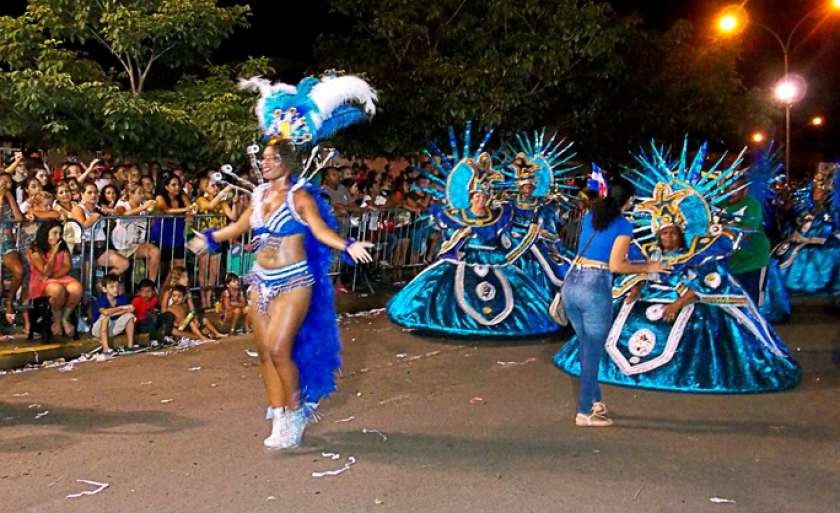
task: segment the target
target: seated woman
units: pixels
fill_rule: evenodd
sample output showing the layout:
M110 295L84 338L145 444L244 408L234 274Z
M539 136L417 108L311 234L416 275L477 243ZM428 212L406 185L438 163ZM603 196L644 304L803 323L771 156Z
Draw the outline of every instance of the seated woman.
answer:
M615 318L606 343L606 352L599 364L599 378L601 382L638 388L697 393L751 393L783 390L796 386L801 378L799 367L773 329L763 318L721 261L709 258L676 266L674 272L652 277L625 275L617 278L613 289ZM664 262L677 262L686 252L683 230L673 223L659 228L658 236ZM579 375L579 342L574 338L555 355L555 364L569 374Z
M35 240L28 253L31 270L31 278L29 284L29 297L33 299L48 297L53 314L52 333L57 336L64 334L70 336L75 335L75 328L69 317L82 299L83 290L81 284L69 274L71 269L71 256L62 238L62 224L55 220L49 220L40 225L37 231Z

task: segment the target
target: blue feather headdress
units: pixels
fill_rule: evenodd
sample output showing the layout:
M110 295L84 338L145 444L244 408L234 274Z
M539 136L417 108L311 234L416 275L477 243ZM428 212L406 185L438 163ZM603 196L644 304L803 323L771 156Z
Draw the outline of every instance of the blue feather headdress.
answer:
M368 120L375 114L377 97L375 90L365 80L353 75L328 74L319 78L311 76L304 78L295 86L283 83L272 83L260 76L240 81L240 88L260 92L260 98L256 107L256 112L264 139L278 138L289 139L297 146L314 144L318 141L330 138L341 129Z
M746 187L747 184L736 185L742 172L740 167L746 148L729 165L723 165L728 155L724 153L711 167L704 169L707 152L707 143L702 144L693 157L689 159L688 142L686 137L679 158L671 159L669 151L653 142L649 152L642 152L634 156L637 166L625 168L625 177L635 186L638 200L632 213L634 224L634 239L646 255L658 247L658 232L665 226L676 225L682 230L686 246L685 252L670 258L670 263L684 263L708 256L720 257L733 251L740 239L740 233L725 222L729 219L724 210L727 198Z

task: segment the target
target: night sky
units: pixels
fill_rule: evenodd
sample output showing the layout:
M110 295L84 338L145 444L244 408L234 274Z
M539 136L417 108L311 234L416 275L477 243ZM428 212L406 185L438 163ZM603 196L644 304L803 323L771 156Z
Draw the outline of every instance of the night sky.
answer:
M312 45L320 30L335 28L340 21L327 16L327 0L284 1L266 0L220 0L221 5L249 3L253 12L250 29L239 31L217 51L214 61L235 61L246 57L263 55L276 58L279 67L296 76L281 77L288 80L295 80L297 75L308 69L312 58ZM810 81L807 97L794 110L792 131L797 141L803 143L814 142L816 147L840 137L840 102L833 101L833 94L840 84L840 67L833 64L840 61L840 16L839 12L834 19L825 20L815 31L818 20L812 19L805 23L795 39L804 42L791 56L791 71L804 75ZM676 19L683 18L693 21L697 27L708 30L709 36L704 44L722 44L715 40L711 25L714 15L722 6L732 3L719 0L610 0L611 4L622 14L638 14L643 18L646 26L656 30L666 30ZM755 27L749 27L738 39L744 50L741 70L747 86L766 87L782 75L782 55L778 44L770 35ZM784 36L808 9L828 0L748 0L746 4L753 19L773 28ZM26 0L3 0L0 13L17 15L24 11ZM827 125L819 130L809 127L806 122L816 113L826 116ZM300 20L319 20L314 31L301 24Z

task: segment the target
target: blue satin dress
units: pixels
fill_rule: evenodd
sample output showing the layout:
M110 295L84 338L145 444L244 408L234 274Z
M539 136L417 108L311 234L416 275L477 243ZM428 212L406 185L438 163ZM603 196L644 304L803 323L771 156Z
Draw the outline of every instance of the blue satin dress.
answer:
M399 326L446 335L489 337L522 337L549 334L561 329L549 316L548 307L554 296L546 289L538 285L511 261L522 248L508 233L512 215L511 206L506 205L492 211L487 219L478 219L467 211L457 213L437 209L434 213L445 232L446 238L437 261L418 275L389 301L386 309L391 320Z
M797 216L797 228L789 238L774 249L773 254L779 265L781 277L787 289L794 294L840 297L840 228L828 210L828 205L819 205L812 200L812 190L810 186L797 192L798 199Z
M770 322L774 324L784 322L790 318L791 312L791 306L788 292L785 286L777 261L771 258L767 268L764 287L762 297L762 301L759 307L760 313Z
M561 286L574 254L562 245L558 240L556 224L548 204L541 205L515 200L511 205L512 211L512 221L509 233L514 244L524 243L522 255L514 261L514 265L520 269L536 284L544 289L551 298Z
M599 367L599 382L630 387L688 393L758 393L784 390L796 386L801 378L800 368L774 330L761 316L735 281L731 280L725 266L714 260L665 275L656 283L643 281L641 276L622 276L617 279L614 288L614 321L606 343L606 351ZM578 342L575 336L554 357L555 364L562 370L573 375L580 375ZM672 323L661 319L663 305L673 303L685 289L691 289L697 296L696 301L683 307ZM642 290L638 300L625 304L624 297L635 283L642 283Z

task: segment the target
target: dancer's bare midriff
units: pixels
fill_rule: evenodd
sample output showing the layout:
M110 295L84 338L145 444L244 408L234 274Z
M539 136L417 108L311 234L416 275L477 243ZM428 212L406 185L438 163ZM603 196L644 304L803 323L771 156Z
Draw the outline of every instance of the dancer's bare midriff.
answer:
M304 244L304 236L301 234L296 234L283 237L276 237L271 245L259 249L256 253L256 263L266 269L279 269L299 262L306 259L306 254Z

